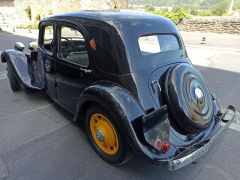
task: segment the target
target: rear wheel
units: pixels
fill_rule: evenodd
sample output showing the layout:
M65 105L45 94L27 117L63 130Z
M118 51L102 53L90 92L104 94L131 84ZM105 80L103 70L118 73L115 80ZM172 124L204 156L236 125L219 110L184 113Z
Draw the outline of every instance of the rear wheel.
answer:
M87 111L86 118L86 122L85 124L87 133L90 141L94 149L100 157L108 163L118 165L126 163L130 158L128 158L130 154L129 147L125 140L124 139L117 125L114 121L114 117L105 109L103 107L97 106L93 106Z
M7 70L8 68L8 77L11 89L15 92L20 90L21 88L20 84L16 77L16 75L10 64L8 62Z

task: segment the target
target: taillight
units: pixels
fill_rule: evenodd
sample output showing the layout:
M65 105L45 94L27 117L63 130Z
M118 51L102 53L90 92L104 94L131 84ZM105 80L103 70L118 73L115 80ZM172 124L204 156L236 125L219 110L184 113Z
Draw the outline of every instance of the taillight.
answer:
M166 104L159 109L146 115L142 118L143 122L142 127L143 125L143 131L146 142L159 152L164 153L166 153L170 148L169 138L170 132L170 123L168 117L167 108Z
M155 149L157 149L157 150L162 152L165 153L170 149L170 143L169 143L166 141L162 141L158 138L156 139L154 145L155 143Z
M160 139L156 139L155 142L155 148L159 151L160 151L162 147L161 140Z
M161 145L161 149L163 153L164 151L164 153L168 151L170 148L170 144L168 142L164 141L163 141Z

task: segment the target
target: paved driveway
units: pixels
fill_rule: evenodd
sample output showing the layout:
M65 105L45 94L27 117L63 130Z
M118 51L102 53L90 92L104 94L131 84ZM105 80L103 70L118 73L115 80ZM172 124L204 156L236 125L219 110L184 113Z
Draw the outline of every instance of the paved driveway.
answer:
M4 65L0 63L0 179L58 179L117 179L121 180L126 179L180 179L184 180L201 179L209 179L213 180L226 179L239 179L240 149L239 142L240 134L239 117L232 127L216 142L205 156L194 163L175 172L169 172L166 165L154 165L149 163L137 155L127 165L120 167L112 166L102 161L91 148L84 131L71 122L72 116L56 105L43 93L33 93L22 91L15 93L10 91L8 80L5 76ZM208 80L210 86L217 94L225 107L229 103L236 104L239 111L240 64L239 66L240 54L216 51L213 55L206 56L204 60L211 63L196 63L198 68ZM0 33L0 49L10 48L14 41L29 41L32 39ZM206 50L189 49L192 59L199 56ZM226 64L226 59L229 60Z

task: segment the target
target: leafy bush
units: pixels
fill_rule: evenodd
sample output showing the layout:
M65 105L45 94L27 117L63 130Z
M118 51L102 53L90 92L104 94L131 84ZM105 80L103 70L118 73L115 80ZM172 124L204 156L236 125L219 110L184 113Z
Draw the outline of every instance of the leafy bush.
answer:
M229 4L229 2L225 0L225 1L220 2L215 5L212 9L212 14L214 15L221 16L225 14L226 14Z
M190 14L195 16L198 15L199 12L198 7L198 6L194 4L190 6Z
M17 28L22 29L38 29L38 22L30 22L32 23L22 24L18 25Z
M48 10L48 15L52 15L53 13L53 11L52 10Z
M192 15L205 16L221 16L226 15L229 5L229 2L227 0L223 0L218 3L214 4L209 8L200 10L197 10L197 13L193 13L191 12Z
M145 11L155 11L155 8L152 6L145 6Z
M36 14L35 19L36 21L40 21L41 19L41 15L40 14Z
M203 10L199 11L197 15L202 16L212 16L213 15L211 10L207 9L205 10Z
M176 13L176 12L181 11L187 12L188 10L188 6L184 5L179 6L181 5L177 5L173 6L173 7L172 11Z
M147 12L158 15L163 16L170 19L171 20L176 24L180 23L183 19L185 19L189 18L189 16L186 12L182 10L178 10L177 12L173 12L159 11L145 11Z
M29 19L30 21L32 19L32 15L31 8L30 6L26 6L24 9L25 13L26 12Z

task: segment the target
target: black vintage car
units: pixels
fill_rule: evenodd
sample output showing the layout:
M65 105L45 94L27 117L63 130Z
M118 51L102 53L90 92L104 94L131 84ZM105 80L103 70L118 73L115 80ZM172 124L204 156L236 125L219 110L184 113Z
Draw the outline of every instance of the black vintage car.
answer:
M168 162L169 170L176 170L190 163L206 153L218 135L229 127L235 116L235 110L233 106L229 106L226 111L222 112L215 95L209 89L203 77L192 65L189 59L180 34L176 26L170 20L163 17L149 14L124 11L81 11L83 12L69 13L50 16L40 22L38 44L30 43L29 47L31 54L23 53L24 45L16 42L14 50L6 50L1 55L2 62L6 62L10 85L13 91L17 91L22 87L32 90L44 90L56 102L74 115L74 121L84 125L88 136L94 149L102 159L112 164L122 164L128 160L134 152L138 152L154 163Z

